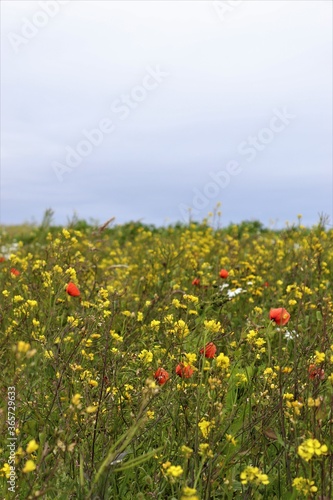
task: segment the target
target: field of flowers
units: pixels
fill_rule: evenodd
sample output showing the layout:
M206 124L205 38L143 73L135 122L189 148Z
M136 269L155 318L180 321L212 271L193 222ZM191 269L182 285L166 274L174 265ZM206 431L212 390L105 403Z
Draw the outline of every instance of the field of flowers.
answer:
M298 223L279 231L264 228L259 222L247 222L214 230L208 221L158 228L132 223L96 228L79 221L61 229L43 224L20 236L2 231L0 242L0 356L1 361L0 498L36 499L156 499L197 500L248 498L263 499L333 498L333 229L327 229L323 220L310 229L302 226L300 217Z

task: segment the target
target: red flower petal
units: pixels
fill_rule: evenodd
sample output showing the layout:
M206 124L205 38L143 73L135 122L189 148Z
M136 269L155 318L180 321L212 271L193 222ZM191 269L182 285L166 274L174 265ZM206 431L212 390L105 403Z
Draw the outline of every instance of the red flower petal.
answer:
M228 277L229 273L226 269L221 269L219 273L219 276L224 279L226 279Z
M169 373L163 368L158 368L155 373L154 376L155 380L157 381L159 385L162 385L166 383L169 379Z
M76 297L80 296L80 292L79 290L74 283L70 282L69 282L66 288L66 292L71 296Z
M283 325L282 326L287 324L290 318L290 315L286 309L282 308L272 308L269 314L269 318L279 325Z
M325 378L325 372L323 368L319 367L314 364L310 364L308 370L309 378L312 380L317 379L324 380Z
M212 342L210 342L206 344L206 346L200 349L200 354L204 355L206 358L210 358L210 359L214 358L216 353L217 349L216 345Z
M186 367L183 363L179 363L181 364L178 364L175 371L176 371L176 374L182 378L189 378L193 375L194 371L192 367L190 365L186 365Z

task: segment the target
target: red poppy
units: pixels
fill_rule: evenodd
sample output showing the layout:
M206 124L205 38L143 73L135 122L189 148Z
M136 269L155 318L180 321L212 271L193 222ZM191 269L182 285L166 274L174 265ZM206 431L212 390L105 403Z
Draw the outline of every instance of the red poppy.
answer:
M282 326L287 324L290 318L290 315L285 308L272 308L270 311L269 316L270 320L272 320L279 325L283 325Z
M197 286L201 285L200 284L200 280L199 278L195 278L192 282L192 285Z
M79 290L74 283L70 282L69 282L66 288L66 292L71 296L76 297L80 296L80 292Z
M6 260L5 257L1 256L0 257L0 263L5 261Z
M323 368L319 367L314 364L310 364L308 370L309 378L312 380L317 379L324 380L325 378L325 373Z
M219 276L224 279L228 277L229 273L226 269L221 269L219 273Z
M154 376L155 380L157 381L159 385L162 385L166 383L169 379L169 373L163 368L158 368L155 373Z
M10 270L11 274L15 275L16 276L20 275L20 271L19 271L15 268L11 268Z
M194 369L189 365L184 365L183 363L179 363L181 364L178 364L175 371L176 371L176 374L182 378L189 378L193 375L194 371Z
M200 349L200 354L204 355L207 358L214 358L216 353L217 349L216 345L212 342L210 342L206 344L206 346Z
M266 281L263 283L263 287L267 287L266 288L270 286L269 284L270 283Z

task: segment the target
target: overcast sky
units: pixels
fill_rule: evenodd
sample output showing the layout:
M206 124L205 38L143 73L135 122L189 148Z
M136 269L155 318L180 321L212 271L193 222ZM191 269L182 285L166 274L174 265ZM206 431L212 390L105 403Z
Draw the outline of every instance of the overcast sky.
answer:
M39 221L49 206L55 211L55 223L65 223L76 212L80 218L103 221L115 215L117 223L135 220L161 225L188 219L189 208L194 219L202 220L218 201L222 202L223 224L257 218L267 225L283 226L286 221L295 222L301 213L305 224L316 224L320 212L332 215L332 2L315 0L225 1L6 1L2 0L1 88L2 110L1 224Z

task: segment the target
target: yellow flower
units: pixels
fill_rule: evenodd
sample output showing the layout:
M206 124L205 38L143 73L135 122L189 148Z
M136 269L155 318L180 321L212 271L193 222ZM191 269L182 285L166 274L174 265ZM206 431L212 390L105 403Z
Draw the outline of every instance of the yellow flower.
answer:
M180 300L175 298L175 299L172 300L172 305L178 309L182 308L185 309L186 309L186 305L183 304L179 301Z
M6 462L0 470L0 476L4 476L8 478L9 478L10 474L10 469L11 471L10 465L7 463Z
M16 303L23 301L25 299L20 295L15 295L13 298L13 302Z
M62 231L62 233L65 239L69 239L70 237L70 233L67 229L63 228Z
M235 376L237 380L237 386L248 383L248 381L247 376L243 373L236 373Z
M189 458L192 454L193 453L193 449L188 447L185 445L183 445L180 450L184 454L186 458Z
M36 469L36 465L34 461L32 460L27 460L23 469L22 468L22 472L27 473L34 471Z
M209 332L213 333L217 333L221 331L223 332L223 330L221 327L221 323L214 320L205 320L204 322L204 326Z
M186 360L184 363L185 367L186 365L190 365L192 366L196 363L197 357L198 356L194 353L187 353L185 354Z
M198 426L204 438L207 438L210 430L214 425L214 423L206 420L206 419L203 418L198 424Z
M38 303L36 300L31 300L29 299L26 301L29 306L32 307L37 307Z
M315 364L319 365L320 364L323 362L324 362L325 358L325 353L322 353L318 351L315 351L315 361L314 359Z
M191 488L187 486L186 486L184 487L183 488L183 495L181 496L181 500L199 500L199 498L196 493L197 493L196 489L195 488Z
M226 370L229 368L230 363L230 359L222 353L221 353L217 356L216 361L216 366L219 368Z
M17 351L21 353L26 353L30 348L30 344L23 341L18 341L17 347Z
M199 446L199 451L198 453L202 456L206 457L211 458L213 457L213 453L211 449L210 448L208 443L201 443Z
M90 379L88 382L89 385L93 387L97 387L98 386L98 382L96 380Z
M110 330L110 334L112 338L116 341L120 343L123 342L123 337L118 334L113 330Z
M131 317L132 315L132 314L129 310L125 310L124 312L123 310L121 314L127 317Z
M316 398L315 400L311 397L309 397L307 402L309 407L319 407L321 403L320 398Z
M75 327L79 325L79 320L75 318L73 317L75 316L68 316L67 319L67 323L72 326Z
M98 409L96 405L90 405L92 406L88 406L85 411L90 414L93 413L95 413L97 410Z
M287 407L292 409L295 415L300 415L300 411L303 406L303 403L300 402L296 400L297 401L289 402L291 401L287 401L286 405Z
M314 481L301 477L299 477L294 479L292 485L297 491L302 493L307 496L312 494L313 493L317 492L318 488L315 486Z
M175 478L176 478L182 475L183 474L183 470L181 466L178 466L170 465L166 472L168 476Z
M142 350L138 356L139 359L143 361L144 364L150 364L153 360L153 354L152 352L145 349L143 350Z
M257 484L257 485L262 484L266 485L269 484L268 476L266 474L262 474L259 469L258 467L247 466L244 470L240 475L241 483L245 485L248 483L252 483Z
M247 342L250 342L248 343L253 344L255 340L258 333L258 332L254 330L250 330L246 337Z
M326 445L325 444L321 445L320 442L316 439L308 439L302 443L298 448L298 453L301 457L302 458L307 461L311 460L314 456L319 456L327 454L328 449Z
M195 304L198 303L199 299L197 296L190 295L188 294L184 294L183 297L183 299L189 301L187 302L191 302Z
M237 442L235 438L230 434L226 434L226 439L235 446L236 446Z
M69 267L65 272L65 274L68 274L71 281L76 282L77 282L77 277L75 269L71 267Z
M266 342L263 338L260 337L256 339L255 342L254 342L257 347L259 347L263 346Z
M174 328L169 332L174 333L181 337L186 337L189 333L189 329L185 322L186 321L180 320L174 322Z
M71 401L74 406L78 406L80 403L80 399L83 397L78 393L76 393L72 398L72 400Z
M35 440L36 439L31 439L28 444L26 449L26 453L30 454L37 450L39 447L39 446Z
M160 325L160 321L158 320L152 320L150 323L150 325L151 329L155 331L156 332L158 332Z

